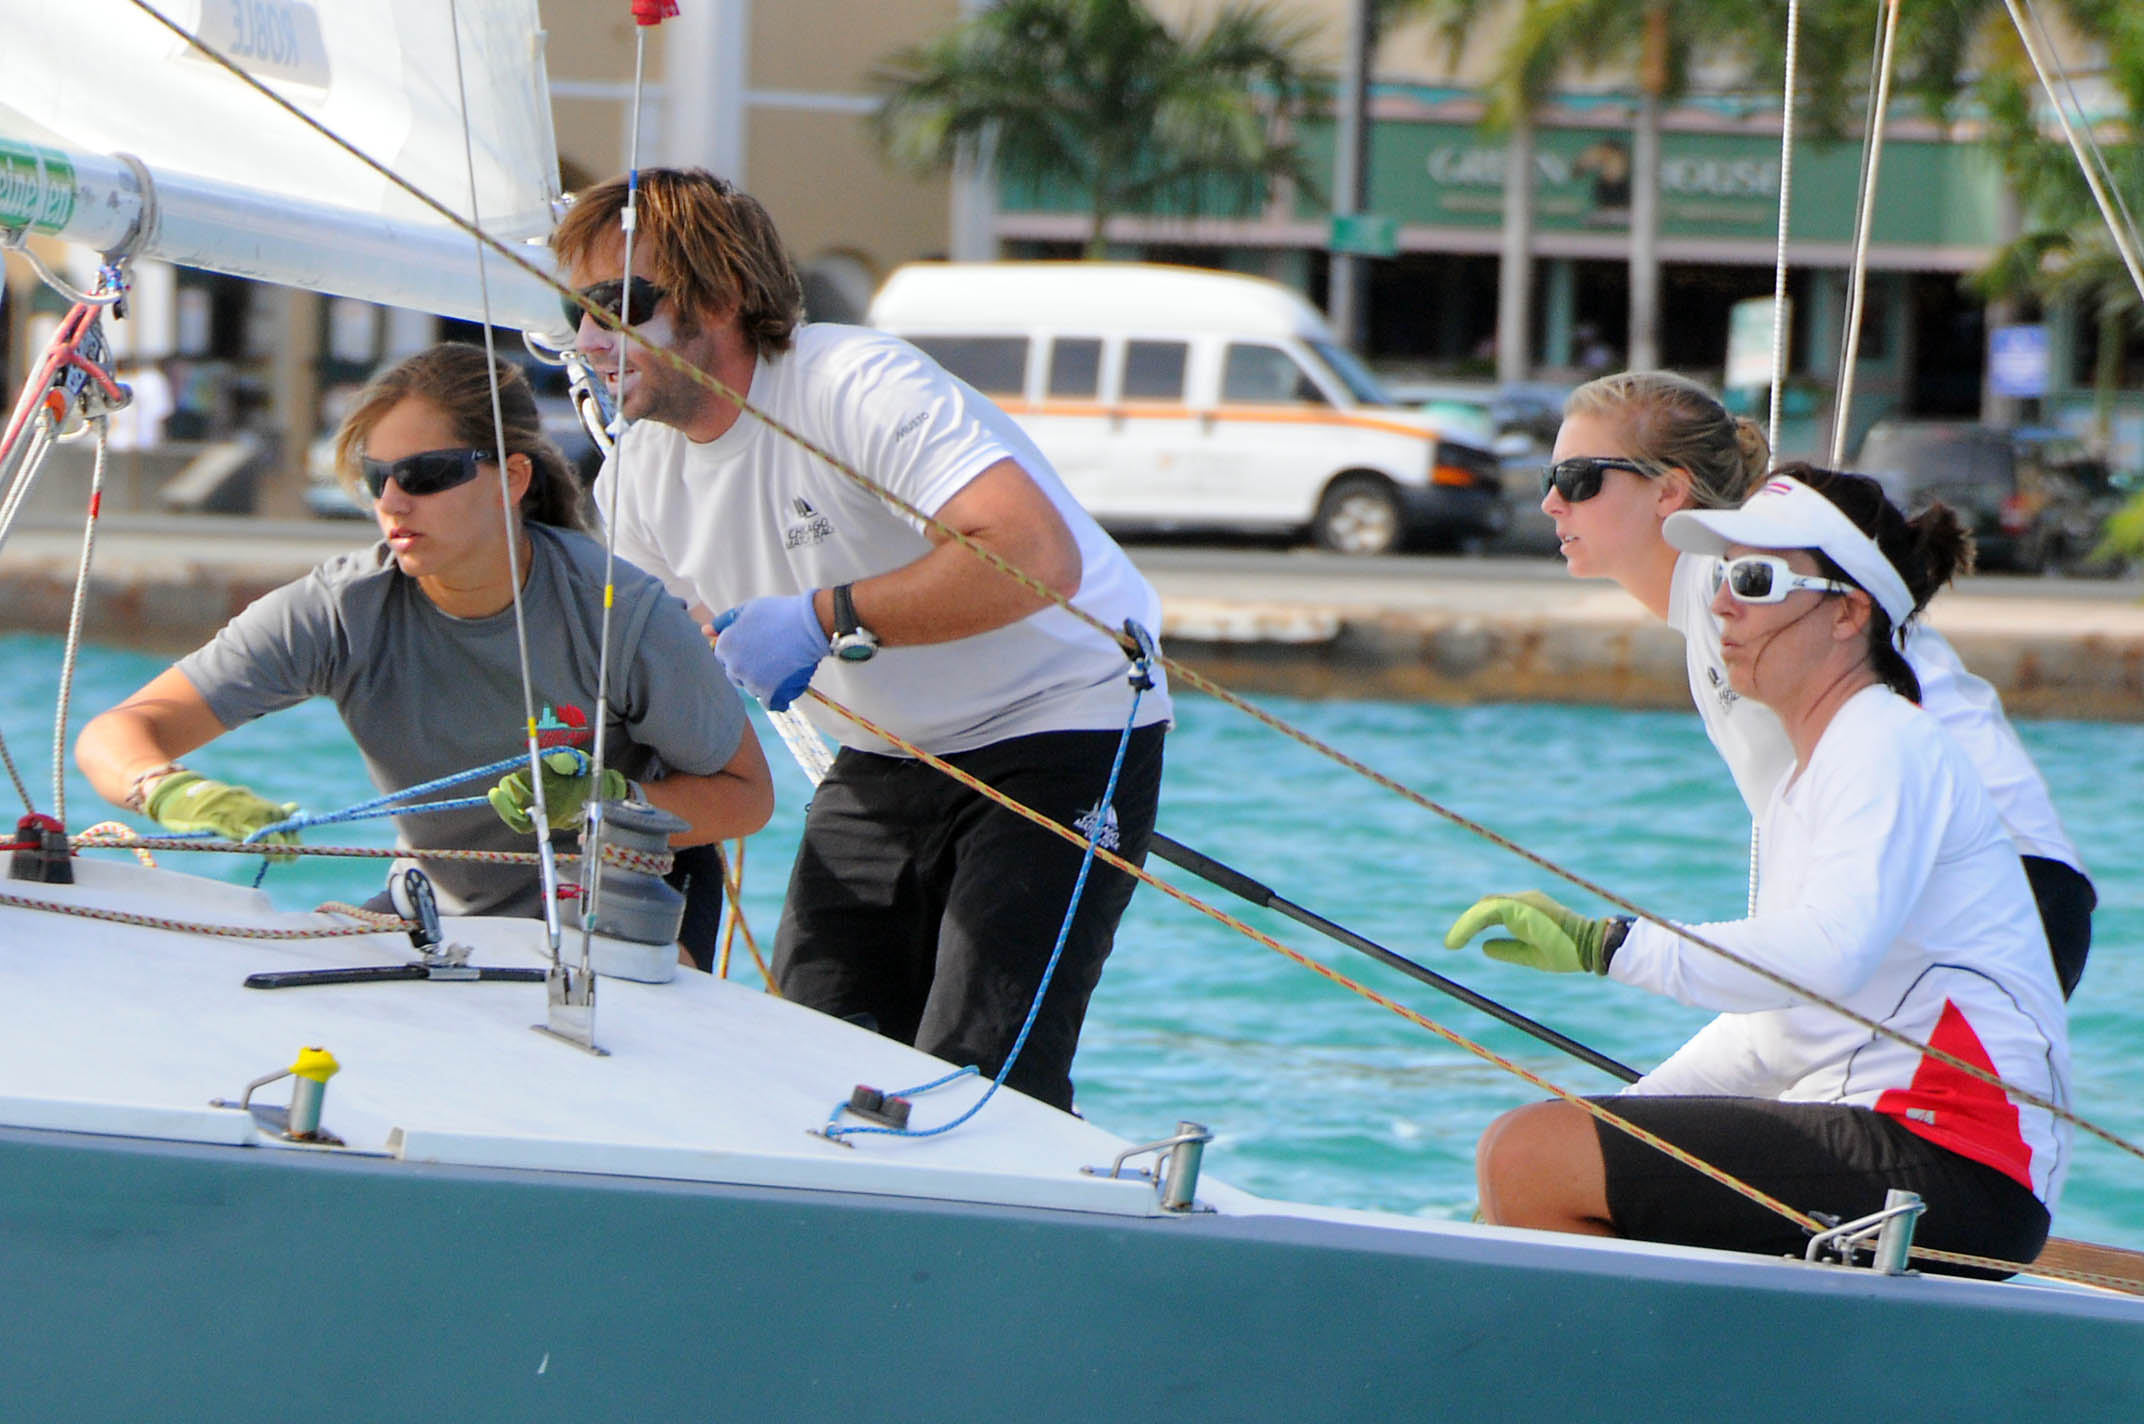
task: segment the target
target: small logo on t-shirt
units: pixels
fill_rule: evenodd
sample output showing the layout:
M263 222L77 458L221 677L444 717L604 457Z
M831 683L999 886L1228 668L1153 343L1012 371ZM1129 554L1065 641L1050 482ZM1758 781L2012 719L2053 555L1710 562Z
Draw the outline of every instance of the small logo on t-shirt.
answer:
M1722 710L1730 709L1740 699L1740 695L1729 686L1721 669L1716 666L1708 666L1706 671L1711 684L1711 690Z
M793 497L790 502L795 517L786 527L784 533L784 548L791 550L816 545L831 537L834 531L830 520L802 497Z
M1074 828L1090 838L1101 849L1116 851L1120 849L1120 831L1117 815L1112 805L1098 805L1082 813L1074 822Z
M581 709L570 704L561 704L555 707L546 703L536 724L538 744L540 748L577 745L589 741L588 717Z
M893 434L893 439L897 441L902 439L924 424L929 418L927 412L918 412L903 420L896 428Z

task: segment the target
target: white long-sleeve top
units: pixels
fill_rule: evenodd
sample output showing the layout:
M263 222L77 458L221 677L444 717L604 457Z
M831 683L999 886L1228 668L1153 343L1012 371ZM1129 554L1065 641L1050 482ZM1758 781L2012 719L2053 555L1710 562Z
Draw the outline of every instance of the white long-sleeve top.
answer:
M1819 995L2066 1107L2068 1095L2066 1016L2039 917L2015 848L1972 764L1932 716L1879 685L1858 692L1835 715L1808 761L1776 786L1760 817L1759 887L1755 913L1748 919L1691 926L1693 932ZM1894 1117L1911 1132L2012 1176L2053 1208L2069 1153L2070 1128L2058 1118L1690 943L1671 929L1640 921L1613 958L1610 977L1723 1013L1628 1092L1651 1094L1733 1095L1860 1105Z
M2045 782L2004 713L1998 692L1969 671L1943 636L1917 620L1909 626L1903 653L1921 683L1922 705L1938 719L1976 768L2020 854L2060 861L2084 873L2081 857L2061 824ZM1711 609L1714 556L1685 553L1678 558L1672 578L1668 622L1685 637L1686 669L1692 696L1711 740L1726 762L1753 817L1758 814L1794 759L1787 733L1770 709L1731 690L1721 653L1719 621Z

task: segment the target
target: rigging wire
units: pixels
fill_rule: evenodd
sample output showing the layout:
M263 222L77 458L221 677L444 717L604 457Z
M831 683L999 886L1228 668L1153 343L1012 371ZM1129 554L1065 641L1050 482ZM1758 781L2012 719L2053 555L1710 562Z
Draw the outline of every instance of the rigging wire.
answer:
M604 572L603 611L598 643L597 728L591 777L601 786L605 767L605 739L601 732L608 706L607 698L614 628L617 504L625 458L623 436L626 424L623 408L628 344L622 340L617 345L616 407L612 414L609 459L615 471L608 487L608 508L604 510ZM632 264L636 231L641 116L644 105L646 40L649 27L661 19L641 20L636 12L635 74L633 79L626 201L619 217L622 241L621 286L618 302L621 327L631 329ZM584 968L591 949L601 885L593 860L585 865L581 882ZM599 837L604 807L599 797L590 797L586 835Z
M1800 0L1789 0L1784 63L1779 213L1777 224L1767 447L1768 451L1777 451L1780 437L1787 352L1786 294L1794 147L1794 120L1798 91L1798 56Z
M1886 0L1878 50L1875 96L1867 127L1862 190L1857 202L1855 234L1849 276L1849 295L1829 456L1830 467L1842 466L1849 427L1865 297L1867 257L1895 56L1895 42L1901 0Z
M2032 0L2024 0L2033 22L2029 28L2018 0L2005 0L2005 5L2058 122L2081 169L2133 285L2144 301L2144 259L2140 259L2137 229L2118 184L2114 183L2104 156L2087 122L2081 135L2055 89L2046 50L2052 48L2045 26ZM2072 82L2064 71L2063 84L2082 121L2086 117Z
M497 375L497 355L492 320L486 244L481 238L479 194L468 115L467 87L462 58L458 0L450 0L448 18L460 104L470 205L469 228L480 235L475 247L482 309L486 371L494 429L494 449L498 462L501 517L505 527L511 595L524 714L527 763L547 945L554 968L560 961L561 926L557 903L558 879L547 808L522 586L519 531L510 486L509 461ZM596 741L600 749L605 708L599 704L595 711ZM584 940L582 970L587 970L588 949Z
M535 278L554 288L625 340L638 343L647 355L733 404L891 506L941 532L993 568L1039 594L1085 624L1120 642L1119 633L1006 561L1001 555L925 513L750 402L746 395L666 349L654 345L523 257L345 140L141 0L129 0L215 62L452 223ZM1155 658L1172 676L1233 706L1258 721L1462 829L1466 829L1614 905L1662 926L1695 946L1714 953L1750 973L1785 988L1885 1038L1892 1039L1982 1082L1987 1082L2086 1131L2135 1156L2144 1158L2144 1150L2059 1105L1977 1066L1866 1017L1661 916L1651 914L1622 897L1512 841L1303 732L1165 655ZM960 781L964 779L957 770L808 688L808 695ZM1096 851L1099 858L1179 899L1182 894L1105 850ZM1891 0L1885 40L1881 96L1888 101L1890 39L1895 35L1897 3ZM1857 244L1856 271L1865 266L1865 232ZM1008 808L1047 821L1012 802ZM1853 343L1855 321L1850 319L1848 341ZM1532 1076L1514 1065L1513 1070L1535 1082ZM1866 195L1862 214L1865 221L1870 194ZM1882 112L1880 107L1873 122L1880 127ZM1568 1095L1542 1082L1560 1097ZM1295 953L1273 944L1293 958ZM1060 834L1078 835L1056 827ZM1320 965L1318 971L1334 977Z

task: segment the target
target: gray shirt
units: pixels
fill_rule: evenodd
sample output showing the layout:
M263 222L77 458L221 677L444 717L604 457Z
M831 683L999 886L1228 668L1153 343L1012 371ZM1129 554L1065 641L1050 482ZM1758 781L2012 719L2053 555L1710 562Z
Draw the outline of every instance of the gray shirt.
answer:
M385 543L330 560L251 605L178 666L227 729L316 695L333 699L379 788L394 791L526 752L525 714L514 612L466 620L443 613L397 565ZM696 624L657 581L622 560L616 564L604 764L638 780L670 773L713 774L726 765L740 743L747 714ZM593 745L570 730L587 726L595 698L603 604L603 550L586 535L531 524L531 558L522 598L541 741ZM426 860L445 913L540 915L542 902L533 868ZM511 832L487 805L465 810L394 816L401 844L408 847L528 851L533 840ZM425 801L482 795L503 773L430 792ZM305 799L301 787L278 785L270 768L255 787L273 799Z

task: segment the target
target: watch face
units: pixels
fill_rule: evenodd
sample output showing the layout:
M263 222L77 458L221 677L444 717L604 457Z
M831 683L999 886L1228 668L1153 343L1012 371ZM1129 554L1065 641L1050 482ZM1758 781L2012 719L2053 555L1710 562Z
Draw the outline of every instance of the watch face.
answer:
M847 662L860 662L869 660L875 655L877 648L876 643L867 638L854 635L846 635L837 641L833 650L836 657Z

